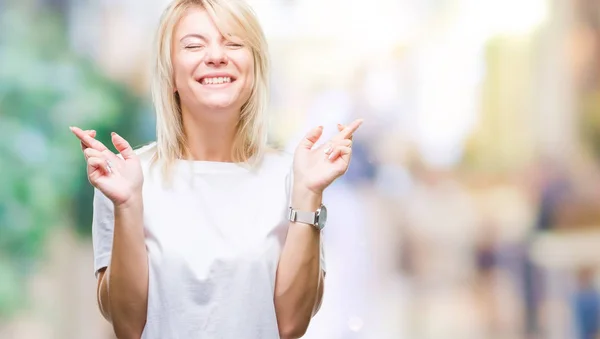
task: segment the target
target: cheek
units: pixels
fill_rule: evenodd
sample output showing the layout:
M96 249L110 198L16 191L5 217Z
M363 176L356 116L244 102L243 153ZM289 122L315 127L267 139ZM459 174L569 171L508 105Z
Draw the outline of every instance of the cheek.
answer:
M173 63L175 79L175 82L178 87L182 86L186 86L186 85L191 77L195 68L195 60L191 58L186 58L182 56L178 56L177 58L173 59Z
M254 64L254 60L251 55L246 62L246 71L248 75L249 79L254 80L255 68Z
M243 63L243 71L247 80L246 81L246 87L251 87L253 86L256 79L255 78L255 72L254 61L251 55L246 58L245 59Z
M241 74L243 74L246 79L249 80L253 77L254 69L254 60L253 56L251 52L246 50L239 50L231 55L230 59L235 65L235 66Z
M245 80L244 85L242 91L243 92L243 96L248 97L249 97L252 90L255 85L255 81L256 81L253 67L249 67L246 71Z
M250 67L247 71L247 76L248 82L247 80L248 85L252 87L254 85L256 78L255 80L255 76L254 67Z

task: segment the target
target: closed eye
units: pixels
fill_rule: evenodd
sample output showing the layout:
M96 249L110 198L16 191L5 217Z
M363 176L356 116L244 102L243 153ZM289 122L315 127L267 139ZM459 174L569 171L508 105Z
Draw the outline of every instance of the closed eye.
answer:
M185 49L198 49L203 47L203 45L189 45L185 46Z
M229 47L238 48L242 48L243 46L242 44L230 42L231 43L227 43L228 48Z

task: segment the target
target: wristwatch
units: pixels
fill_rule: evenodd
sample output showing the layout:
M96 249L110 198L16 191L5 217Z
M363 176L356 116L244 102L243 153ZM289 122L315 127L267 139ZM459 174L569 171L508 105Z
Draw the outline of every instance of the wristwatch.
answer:
M322 230L325 226L327 219L327 208L322 204L315 212L311 212L303 211L296 210L291 207L289 209L289 221L294 222L298 222L308 224L313 226L319 230Z

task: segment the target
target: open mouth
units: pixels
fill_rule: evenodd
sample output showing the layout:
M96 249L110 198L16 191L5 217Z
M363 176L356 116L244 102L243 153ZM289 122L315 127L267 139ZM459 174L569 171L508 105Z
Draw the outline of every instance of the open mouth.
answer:
M207 77L201 78L197 80L200 84L205 85L211 85L226 84L231 83L235 81L235 78L227 76L223 76L225 77Z

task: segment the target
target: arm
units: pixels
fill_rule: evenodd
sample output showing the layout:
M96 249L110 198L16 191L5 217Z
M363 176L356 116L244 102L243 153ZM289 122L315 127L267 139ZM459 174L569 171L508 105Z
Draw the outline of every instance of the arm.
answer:
M282 339L298 338L305 334L311 318L319 309L323 293L324 274L320 266L320 232L312 226L299 223L290 223L286 240L281 253L276 276L274 301L280 335ZM292 208L308 211L316 211L321 203L323 191L337 178L346 172L351 156L352 135L362 123L362 118L346 126L338 125L339 133L328 142L318 148L314 146L323 133L323 127L319 126L308 133L298 146L294 155L293 170L294 182L290 204Z
M310 225L299 223L290 223L286 240L282 251L277 270L274 299L280 335L282 339L298 338L305 334L312 316L319 310L323 294L324 273L320 266L320 231ZM321 204L322 197L309 191L298 191L292 194L292 206L297 209L309 211L316 210Z
M100 309L104 317L111 322L118 338L140 338L146 322L148 295L148 269L147 256L144 239L142 219L144 214L141 196L134 199L129 203L115 207L115 218L113 244L110 266L105 270L100 272L98 280L98 300Z
M148 267L143 228L143 207L142 198L143 174L140 161L127 141L115 133L112 133L112 143L120 154L120 158L95 138L95 131L84 131L76 127L69 128L81 142L81 147L87 163L88 180L97 190L94 197L94 219L92 227L96 262L95 266L98 272L97 296L101 314L112 323L115 333L119 339L140 338L146 322L148 291Z

